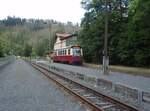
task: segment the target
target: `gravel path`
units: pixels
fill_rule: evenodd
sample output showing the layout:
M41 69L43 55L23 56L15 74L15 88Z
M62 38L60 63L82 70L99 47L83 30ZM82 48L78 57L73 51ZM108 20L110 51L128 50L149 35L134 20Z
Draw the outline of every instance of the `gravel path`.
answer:
M42 75L36 70L22 60L16 60L1 71L0 72L0 111L85 111L84 107L79 105L76 101L70 98L53 85L46 77Z
M51 65L65 70L81 73L85 75L92 76L92 77L101 78L103 79L112 81L112 82L121 84L126 85L130 87L139 89L140 90L150 92L150 78L142 76L135 75L131 75L123 73L115 72L110 72L110 74L108 75L104 75L103 76L102 71L103 70L99 69L100 70L96 69L89 68L78 66L69 65L56 63L51 63ZM39 61L44 63L46 64L50 64L49 62L45 61Z

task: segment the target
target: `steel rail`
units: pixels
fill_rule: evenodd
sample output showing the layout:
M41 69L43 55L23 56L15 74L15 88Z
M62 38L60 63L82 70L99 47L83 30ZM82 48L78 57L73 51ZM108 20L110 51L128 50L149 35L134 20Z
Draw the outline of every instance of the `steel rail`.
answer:
M114 107L113 105L109 105L103 106L103 108L100 107L93 102L86 98L95 98L99 97L105 100L110 103L114 104L116 108L117 107L121 108L123 109L119 111L125 110L123 111L138 111L137 109L131 106L121 102L121 101L115 99L109 96L103 94L82 84L79 83L69 78L63 76L59 74L57 74L41 66L34 63L31 63L32 66L38 70L48 78L50 79L58 85L60 86L65 90L72 94L72 95L76 96L76 98L83 102L86 105L90 108L94 110L92 111L106 111L104 110L108 108ZM81 87L79 88L87 91L90 91L91 94L91 91L94 96L92 97L84 97L76 92L82 92L82 90L77 91L79 90L73 91L76 89L71 89L71 88L66 86L55 78L50 76L50 72L53 76L54 75L68 82L69 80L69 82L74 84L75 85ZM101 105L103 104L101 103L100 103ZM107 103L102 103L105 104ZM109 109L108 111L110 111Z
M72 90L65 86L61 83L59 82L55 79L47 75L46 72L43 71L36 66L34 65L36 64L31 64L32 66L46 76L46 77L54 82L62 88L73 95L77 97L76 99L78 99L84 103L85 105L94 110L91 111L103 111L103 110L99 108L95 105L89 101L85 99L75 92L72 91Z

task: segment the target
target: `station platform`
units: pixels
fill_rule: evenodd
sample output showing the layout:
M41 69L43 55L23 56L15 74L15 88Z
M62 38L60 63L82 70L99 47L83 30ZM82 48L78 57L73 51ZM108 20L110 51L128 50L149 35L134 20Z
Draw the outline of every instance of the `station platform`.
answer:
M104 79L105 80L112 81L114 83L118 84L122 84L139 90L147 92L150 92L150 85L149 87L150 82L150 78L148 77L141 76L137 75L133 75L124 73L116 72L109 72L109 75L104 75L102 71L102 69L97 69L89 68L81 66L77 66L64 64L58 63L51 63L47 61L39 61L41 62L48 65L60 68L60 69L64 69L65 70L74 72L83 74L87 76L98 78Z

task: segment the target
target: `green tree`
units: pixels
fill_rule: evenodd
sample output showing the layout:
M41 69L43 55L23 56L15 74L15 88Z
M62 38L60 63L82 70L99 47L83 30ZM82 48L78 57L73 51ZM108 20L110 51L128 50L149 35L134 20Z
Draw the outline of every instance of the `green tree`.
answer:
M81 24L82 30L80 33L79 42L83 48L85 57L85 60L89 62L93 62L97 63L102 62L103 43L104 33L104 28L105 10L105 1L101 0L91 0L93 1L87 0L83 0L81 3L84 9L88 10L87 11L85 14L84 18L82 20ZM118 44L117 37L118 36L117 33L121 31L123 27L120 24L125 21L125 17L123 17L123 14L125 14L127 9L127 0L122 1L118 0L108 0L108 4L107 6L109 13L109 48L110 46L109 51L110 58L115 57L116 57L114 53L113 52L115 49L114 42L116 42L116 46ZM111 59L111 62L114 62L113 59ZM112 38L115 37L117 38ZM111 42L114 41L113 43ZM117 24L119 25L116 25Z
M148 0L142 1L144 0L130 0L132 1L124 0L108 0L108 5L107 7L109 11L109 29L108 46L109 46L108 50L110 58L110 63L113 64L118 64L132 66L146 66L150 65L150 20L149 22L150 16L150 1ZM100 61L100 56L102 61L103 44L104 28L104 12L105 6L103 0L83 0L82 3L83 8L87 10L83 19L82 20L81 25L82 29L80 33L79 42L83 48L85 56L85 60L89 62L95 62Z
M4 55L3 47L2 46L2 42L0 40L0 57L3 57Z
M25 44L24 55L24 56L29 57L31 56L32 50L32 46L28 44Z
M133 60L133 64L136 66L141 66L150 65L150 20L149 22L150 16L150 1L148 0L134 0L133 2L132 0L131 6L129 12L130 16L129 17L128 39L129 43L128 44L129 49L129 53Z

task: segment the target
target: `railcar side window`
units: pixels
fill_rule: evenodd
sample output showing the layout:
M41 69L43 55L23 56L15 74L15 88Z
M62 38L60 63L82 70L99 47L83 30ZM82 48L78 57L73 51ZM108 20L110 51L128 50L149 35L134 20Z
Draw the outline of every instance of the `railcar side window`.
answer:
M66 48L64 51L64 55L66 55Z
M68 55L70 55L70 49L68 49Z
M58 54L61 55L61 49L59 52L58 50Z

